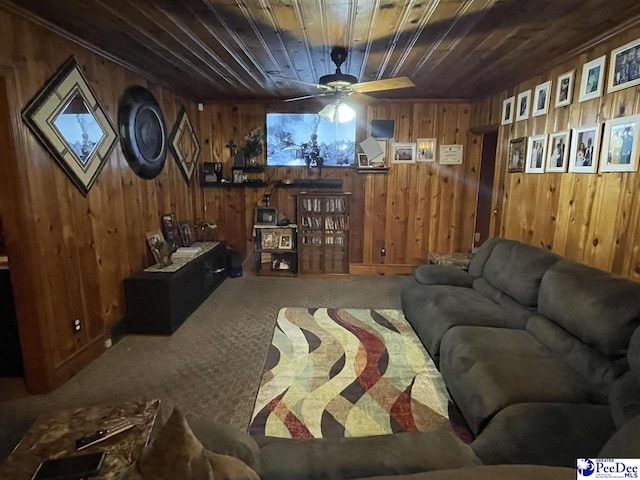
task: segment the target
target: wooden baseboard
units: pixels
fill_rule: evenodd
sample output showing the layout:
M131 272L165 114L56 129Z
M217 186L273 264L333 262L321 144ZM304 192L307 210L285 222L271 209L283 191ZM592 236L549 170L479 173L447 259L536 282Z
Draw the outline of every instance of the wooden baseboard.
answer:
M355 275L410 275L418 265L410 264L350 264L350 274Z

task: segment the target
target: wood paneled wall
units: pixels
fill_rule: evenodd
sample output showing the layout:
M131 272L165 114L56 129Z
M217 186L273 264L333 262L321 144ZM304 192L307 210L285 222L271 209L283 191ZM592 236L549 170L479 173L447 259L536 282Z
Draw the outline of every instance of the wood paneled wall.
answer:
M607 40L590 51L552 68L545 74L531 79L497 95L473 103L472 126L499 125L503 100L548 80L553 80L550 114L500 127L494 190L494 208L499 210L492 223L492 234L514 239L553 250L566 257L640 281L640 173L608 173L594 174L548 173L542 174L506 173L509 143L511 139L545 133L551 133L579 126L600 123L619 116L640 113L640 89L634 87L610 94L604 94L602 98L579 104L578 95L583 64L601 56L626 43L640 37L640 28L636 27ZM553 105L557 83L557 75L576 69L573 104L556 110Z
M430 251L471 250L477 192L480 145L477 137L469 134L470 104L462 102L398 101L377 103L359 112L358 140L366 139L367 127L372 119L391 119L395 121L395 134L397 142L413 142L419 137L436 137L439 144L464 144L464 164L459 166L443 166L437 163L421 163L413 165L392 165L388 174L361 174L350 168L323 168L321 175L326 178L342 178L342 191L351 192L351 215L350 260L354 271L365 272L385 271L380 266L408 266L423 262ZM225 177L231 176L231 160L226 144L232 137L239 145L246 133L256 127L264 127L266 113L280 111L318 112L318 105L238 103L234 104L208 104L200 116L201 136L204 145L202 161L224 161ZM204 192L207 220L219 223L221 236L233 247L246 254L252 251L253 241L251 236L254 207L260 203L265 189L209 188ZM278 188L274 193L271 205L278 208L279 214L295 221L295 189ZM306 178L319 172L300 167L268 167L266 175L271 181L286 178ZM388 253L384 258L379 254L383 246ZM388 155L392 152L389 144Z
M15 155L4 154L0 159L0 177L5 177L8 186L0 197L0 208L11 215L3 215L13 282L21 287L17 306L28 388L33 391L47 391L60 384L101 352L108 329L125 316L122 279L151 263L145 241L145 232L159 228L161 214L175 211L180 219L192 219L202 216L202 192L195 181L188 187L169 152L165 169L157 179L148 182L136 176L128 166L118 144L86 199L74 186L20 119L20 111L70 55L75 55L112 120L117 121L117 107L127 86L139 84L149 87L162 106L169 132L183 104L196 127L199 121L195 104L150 83L144 79L35 24L0 10L0 75L4 75L9 93L9 118ZM81 319L82 330L75 334L71 326L74 319Z

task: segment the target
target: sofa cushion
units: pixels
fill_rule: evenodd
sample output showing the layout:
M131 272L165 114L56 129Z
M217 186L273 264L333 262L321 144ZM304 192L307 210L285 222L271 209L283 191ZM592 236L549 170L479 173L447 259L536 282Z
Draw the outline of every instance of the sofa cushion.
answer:
M561 355L566 362L589 382L593 388L600 389L604 393L609 392L612 385L617 378L621 377L628 368L627 361L623 358L615 360L605 356L585 344L577 338L549 319L540 314L529 319L527 323L526 330L530 333L542 344L554 353Z
M518 302L526 306L535 307L538 301L538 296L541 280L546 271L555 263L559 261L560 257L548 251L519 242L508 240L503 240L496 244L484 266L482 277L492 285Z
M440 350L440 369L452 397L460 409L473 433L477 436L494 414L510 405L535 402L591 403L606 403L606 398L601 392L595 391L573 370L563 361L561 356L551 352L526 331L497 328L487 328L463 326L450 329L443 337Z
M640 458L640 415L627 423L610 438L599 453L597 458Z
M534 465L500 465L498 466L489 466L471 467L452 470L443 470L431 472L419 473L400 477L394 476L379 476L359 480L404 480L576 480L576 470L571 468L538 466Z
M418 283L429 285L450 285L464 287L472 287L473 278L468 273L459 268L452 265L424 265L417 268L414 272L414 277Z
M464 443L448 429L443 429L432 432L415 432L367 437L310 439L300 440L265 437L256 438L261 449L262 480L327 479L332 478L349 479L380 475L403 475L431 470L481 465L469 446Z
M620 277L616 277L606 272L567 260L563 260L552 266L545 275L541 284L539 302L539 312L550 319L594 349L607 356L620 356L625 354L631 335L640 323L640 284Z
M524 328L525 323L531 316L536 314L537 312L535 308L527 307L519 303L487 282L484 278L479 278L474 280L473 285L473 289L495 303L504 308L513 319L517 319L519 328Z
M507 407L496 414L472 444L472 449L485 465L510 463L574 467L578 458L594 458L606 442L616 430L607 405L598 405L555 403L524 403Z
M457 325L470 325L523 328L526 320L515 318L503 308L472 289L452 286L428 286L412 282L403 289L401 297L403 313L435 362L438 363L441 338L448 329Z

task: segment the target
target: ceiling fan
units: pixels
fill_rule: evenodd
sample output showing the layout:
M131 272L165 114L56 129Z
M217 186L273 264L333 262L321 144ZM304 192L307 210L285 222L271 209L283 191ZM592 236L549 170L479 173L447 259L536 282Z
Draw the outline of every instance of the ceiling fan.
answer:
M362 94L380 91L413 87L414 83L406 76L365 82L359 82L355 76L342 73L341 66L346 59L348 52L346 48L342 47L333 47L331 54L331 59L336 66L336 73L322 76L317 84L286 78L286 80L314 87L321 90L321 93L302 96L288 99L283 101L289 102L321 97L334 97L338 103L348 96L355 94Z

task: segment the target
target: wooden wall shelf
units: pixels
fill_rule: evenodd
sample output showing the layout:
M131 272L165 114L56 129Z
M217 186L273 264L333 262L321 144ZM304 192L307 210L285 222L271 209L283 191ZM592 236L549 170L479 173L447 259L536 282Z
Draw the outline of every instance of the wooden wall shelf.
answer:
M343 183L343 179L297 179L290 183L286 183L282 181L275 182L279 188L303 188L307 189L310 188L325 189L338 188L342 188Z
M203 183L202 186L204 188L261 188L270 184L264 181L259 182L249 182L235 183L231 182L209 183Z

